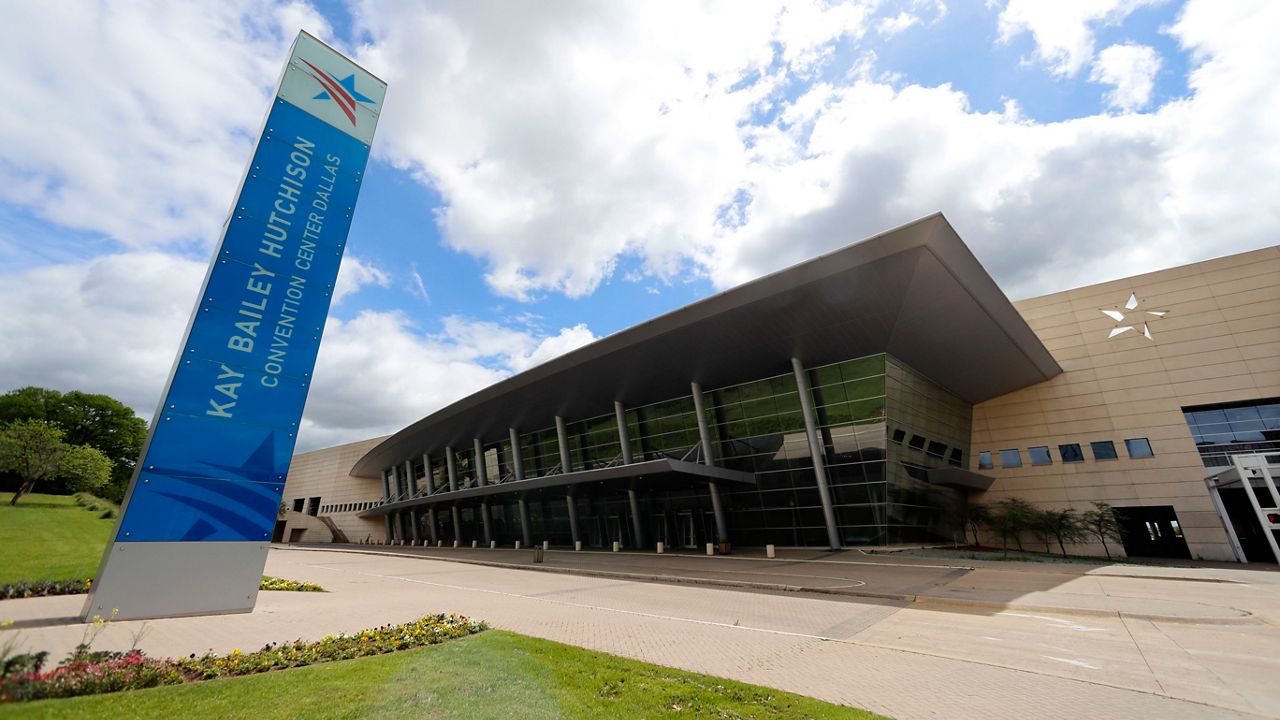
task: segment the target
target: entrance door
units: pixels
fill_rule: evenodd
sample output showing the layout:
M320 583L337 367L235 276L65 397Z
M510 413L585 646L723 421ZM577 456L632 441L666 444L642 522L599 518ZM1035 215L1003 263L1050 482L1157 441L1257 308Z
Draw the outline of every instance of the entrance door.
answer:
M697 539L695 530L694 517L692 512L681 512L676 515L675 523L677 543L683 548L696 548Z
M607 538L607 543L611 546L612 542L617 541L621 546L625 547L622 519L620 515L609 515L606 520Z
M1190 554L1173 506L1139 506L1114 509L1120 527L1126 554L1136 557L1158 557L1190 559Z

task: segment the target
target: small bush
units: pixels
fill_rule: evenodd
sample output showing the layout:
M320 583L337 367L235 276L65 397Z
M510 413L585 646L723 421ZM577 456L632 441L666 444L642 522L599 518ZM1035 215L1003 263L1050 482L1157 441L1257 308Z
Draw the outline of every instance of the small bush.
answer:
M100 518L105 519L113 519L117 516L115 510L109 508L100 514Z
M70 580L51 580L23 581L0 585L0 600L37 597L55 596L87 593L91 583L91 579L74 579Z

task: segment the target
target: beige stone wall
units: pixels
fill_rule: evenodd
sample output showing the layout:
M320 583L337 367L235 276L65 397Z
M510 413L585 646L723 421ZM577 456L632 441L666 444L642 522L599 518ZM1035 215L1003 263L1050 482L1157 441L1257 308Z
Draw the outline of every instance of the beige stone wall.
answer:
M988 502L1017 495L1045 507L1087 509L1095 499L1118 505L1173 505L1194 558L1235 560L1203 480L1205 472L1181 410L1185 406L1280 397L1280 245L1255 251L1021 301L1014 303L1066 372L1051 380L975 406L970 468L997 478L992 488L974 500ZM1100 310L1122 308L1133 291L1142 303L1137 311L1169 311L1163 319L1147 316L1153 340L1133 331L1108 340L1108 332L1117 325ZM1155 457L1131 460L1124 449L1125 438L1149 438ZM1094 461L1088 443L1109 439L1116 444L1119 460ZM1081 443L1086 459L1083 463L1062 464L1058 444ZM1032 467L1026 452L1028 447L1048 445L1054 464ZM1001 468L997 451L1016 448L1024 451L1022 468ZM993 451L995 469L978 470L978 452ZM1101 553L1101 547L1077 549Z
M312 497L320 497L321 516L328 516L346 534L349 540L357 542L371 534L376 540L385 537L385 523L380 519L366 519L358 517L359 511L345 506L360 507L381 499L383 492L381 480L351 477L349 471L362 456L386 438L382 437L294 455L286 481L282 500L288 509L284 539L287 543L294 530L302 530L300 542L332 542L332 534L320 520L305 513L305 500ZM304 513L292 512L297 498L304 498Z

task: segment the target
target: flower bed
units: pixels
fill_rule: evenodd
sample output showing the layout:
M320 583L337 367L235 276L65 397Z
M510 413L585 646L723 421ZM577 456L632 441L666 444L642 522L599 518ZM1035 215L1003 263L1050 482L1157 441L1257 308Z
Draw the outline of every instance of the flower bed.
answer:
M269 591L325 592L325 590L317 584L305 582L288 580L271 576L263 576L260 585L260 590Z
M0 585L0 600L88 593L91 583L91 579L71 579L69 580L52 580L22 581Z
M137 689L250 674L417 648L481 632L488 627L482 622L456 615L429 615L404 625L390 625L361 631L353 635L328 636L318 641L269 644L257 651L246 653L236 650L226 655L207 654L178 659L149 658L139 650L124 652L95 652L83 645L52 670L42 671L46 653L20 655L0 659L0 703L64 697Z

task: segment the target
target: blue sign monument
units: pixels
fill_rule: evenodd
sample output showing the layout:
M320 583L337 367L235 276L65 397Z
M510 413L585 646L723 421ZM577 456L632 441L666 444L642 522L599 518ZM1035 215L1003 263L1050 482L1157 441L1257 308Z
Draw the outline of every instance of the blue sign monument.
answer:
M84 608L84 616L117 614L120 619L251 611L254 605L336 279L386 85L305 31L296 39L236 201L230 212L126 497L117 526Z

